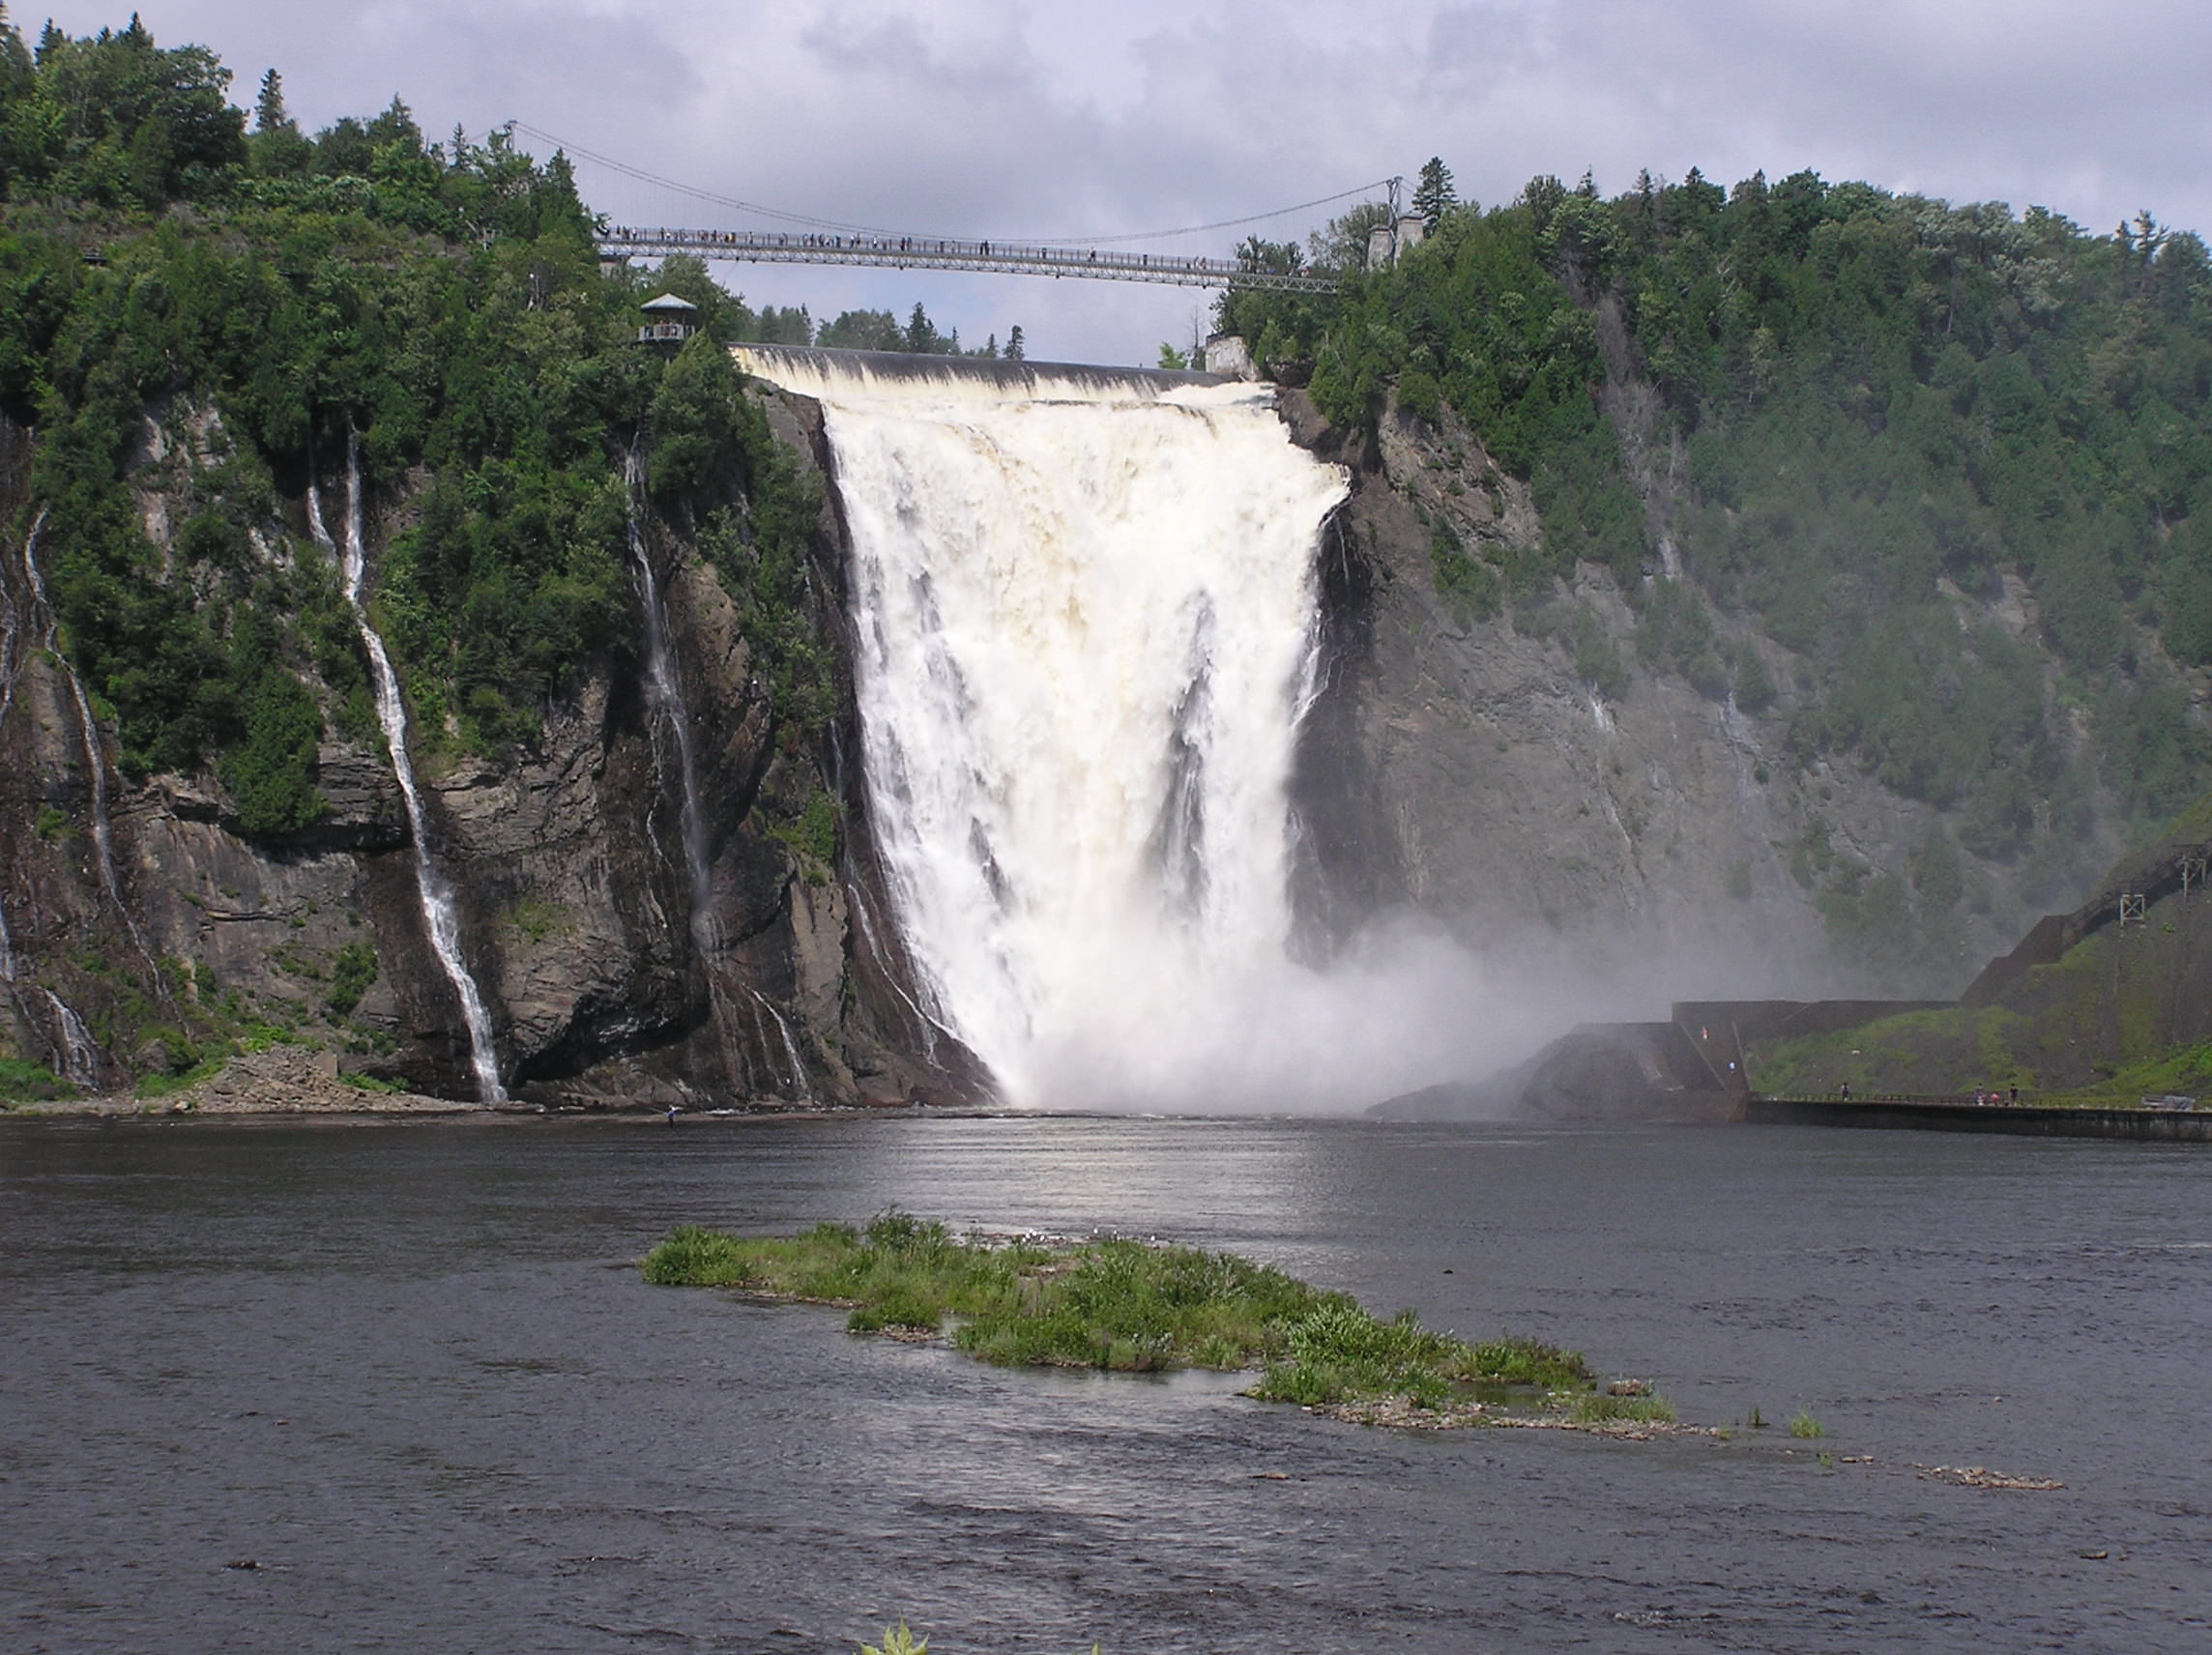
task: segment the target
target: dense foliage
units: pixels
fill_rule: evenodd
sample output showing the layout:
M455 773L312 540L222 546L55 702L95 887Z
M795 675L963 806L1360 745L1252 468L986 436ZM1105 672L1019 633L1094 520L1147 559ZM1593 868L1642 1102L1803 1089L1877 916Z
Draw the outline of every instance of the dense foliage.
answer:
M847 310L816 330L804 306L796 310L768 307L757 313L742 309L728 336L736 340L935 355L954 355L1019 360L1023 357L1022 329L1015 325L1004 354L994 333L981 347L963 349L957 329L941 333L917 301L904 325L888 310Z
M118 731L129 771L217 769L234 793L247 832L280 837L319 814L310 767L327 725L372 740L365 669L331 558L314 548L291 501L338 479L353 450L371 503L410 503L380 561L372 594L424 740L486 748L532 739L545 707L592 661L628 649L624 443L645 439L654 502L713 533L727 576L771 635L766 662L793 694L821 677L789 615L813 507L713 340L755 319L692 263L650 278L713 308L710 335L670 363L635 344L645 276L602 276L566 160L524 157L504 134L426 142L403 104L306 136L289 120L274 72L262 83L253 133L223 100L229 74L201 48L160 49L135 19L126 31L73 41L49 27L34 54L1 20L0 412L40 431L30 508L64 650ZM185 501L162 544L147 535L148 499Z
M1847 755L1900 792L1960 813L1960 842L1985 857L2057 857L2081 838L2101 780L2112 809L2140 828L2175 810L2207 783L2206 744L2175 669L2212 664L2212 264L2200 240L2141 218L2098 237L2041 208L1960 207L1801 174L1725 189L1695 174L1610 199L1541 177L1503 208L1449 204L1447 173L1424 178L1434 232L1390 269L1365 271L1345 235L1316 238L1316 251L1347 272L1338 300L1233 293L1218 317L1266 360L1307 359L1316 401L1339 424L1371 426L1394 387L1398 408L1434 421L1448 407L1472 427L1497 464L1530 482L1543 523L1542 567L1499 572L1538 593L1578 558L1610 566L1640 611L1639 653L1747 707L1776 699L1766 663L1716 631L1708 601L1796 653L1807 676L1792 703L1791 743L1805 763ZM1622 456L1640 441L1687 457L1678 484L1639 499ZM1607 385L1649 385L1662 399L1655 430L1622 433L1602 411ZM1439 583L1455 602L1479 610L1487 588L1457 546L1439 543ZM1651 580L1660 532L1678 545L1691 581ZM2070 747L2069 730L2085 715L2094 761ZM1991 618L2009 611L2035 624L2026 635Z

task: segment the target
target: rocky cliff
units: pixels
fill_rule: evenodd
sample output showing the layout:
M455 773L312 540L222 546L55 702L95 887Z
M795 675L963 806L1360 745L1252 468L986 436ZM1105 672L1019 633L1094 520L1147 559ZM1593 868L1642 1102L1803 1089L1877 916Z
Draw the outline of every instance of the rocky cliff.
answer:
M1714 631L1702 647L1739 664L1709 679L1642 653L1654 611L1696 593L1666 541L1632 595L1608 567L1582 563L1570 581L1512 578L1542 532L1527 487L1504 473L1448 410L1423 420L1390 402L1372 440L1351 438L1324 421L1301 392L1286 391L1282 407L1301 441L1351 469L1353 493L1331 526L1322 557L1330 656L1326 692L1312 720L1297 792L1306 832L1301 892L1311 937L1341 941L1366 924L1411 910L1557 994L1560 1016L1653 1014L1682 996L1955 993L2056 896L2048 868L1974 857L1947 829L1958 816L1887 789L1864 768L1791 744L1791 717L1809 676L1792 653L1735 619L1695 611ZM1962 628L1989 624L2032 639L2035 618L2011 586L1982 600L1952 593ZM1732 689L1753 658L1769 692L1748 709Z
M2023 869L1958 852L1942 813L1788 740L1800 663L1748 628L1712 640L1739 663L1724 683L1644 659L1636 642L1683 571L1663 555L1633 595L1603 566L1518 584L1510 572L1542 534L1532 501L1447 411L1428 420L1390 407L1373 439L1349 440L1288 389L1281 407L1299 441L1349 468L1353 489L1320 548L1326 668L1295 779L1300 949L1317 962L1406 915L1441 929L1537 990L1528 1041L1585 1015L1643 1015L1680 996L1950 992L2018 938L2035 902ZM490 758L435 736L421 754L434 858L460 898L463 953L491 1008L502 1077L527 1102L848 1103L980 1097L988 1087L970 1058L920 1015L871 852L858 766L840 508L815 405L757 388L781 448L825 484L804 575L804 623L828 655L834 711L816 738L776 719L740 602L687 527L646 510L642 543L658 575L692 755L689 770L638 666L604 661L544 711L540 732ZM32 532L1 559L0 861L13 1042L21 1059L87 1086L161 1085L271 1042L328 1049L345 1073L459 1098L473 1095L462 1013L425 930L403 803L380 741L330 734L314 767L323 814L278 841L249 836L227 788L214 775L125 777L102 712L56 653ZM148 538L164 550L216 422L184 403L149 413L132 487ZM252 538L257 557L310 564L320 556L303 492L282 499ZM0 520L36 524L23 494L33 437L0 430ZM370 572L416 503L395 489L366 504ZM696 915L685 835L686 780L704 835L708 900ZM2031 625L2012 593L1982 604L1959 595L1962 623ZM1732 691L1753 657L1773 692L1752 711ZM344 509L327 480L323 515Z
M981 1089L972 1062L917 1013L867 845L865 803L842 756L856 740L843 618L843 537L832 490L826 490L804 577L810 622L830 649L835 709L818 739L776 722L734 597L683 527L648 517L643 543L661 577L677 679L688 717L711 897L695 919L684 835L685 774L638 671L604 662L544 713L540 733L493 759L434 740L418 755L435 860L458 897L462 952L490 1007L503 1080L527 1103L846 1103L966 1099ZM276 841L247 837L229 789L214 775L122 775L110 725L57 651L24 484L36 438L13 424L0 431L0 521L32 524L0 560L0 895L7 1038L17 1058L86 1087L160 1089L213 1069L233 1050L321 1048L360 1082L471 1098L467 1035L453 987L432 952L414 876L407 816L380 740L326 736L313 771L325 808L309 825ZM183 404L150 412L131 478L146 536L164 556L213 421ZM256 556L285 565L321 559L304 493L283 499L252 537ZM820 429L807 408L776 402L771 418L800 464L816 466ZM370 587L381 547L414 507L404 492L365 503ZM326 480L322 513L335 523L343 505Z

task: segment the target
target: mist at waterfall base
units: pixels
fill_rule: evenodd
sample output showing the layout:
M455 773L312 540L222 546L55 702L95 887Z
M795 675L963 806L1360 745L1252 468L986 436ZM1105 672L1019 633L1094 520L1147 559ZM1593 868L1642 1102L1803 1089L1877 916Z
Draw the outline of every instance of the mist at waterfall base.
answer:
M1441 937L1393 930L1359 940L1324 970L1293 958L1291 777L1301 721L1318 687L1316 553L1323 523L1348 491L1345 475L1293 443L1266 388L1064 367L987 371L849 353L745 350L747 368L821 404L853 548L852 605L869 811L891 895L929 1011L988 1064L1006 1101L1019 1107L1340 1111L1481 1068L1500 1002L1475 962Z

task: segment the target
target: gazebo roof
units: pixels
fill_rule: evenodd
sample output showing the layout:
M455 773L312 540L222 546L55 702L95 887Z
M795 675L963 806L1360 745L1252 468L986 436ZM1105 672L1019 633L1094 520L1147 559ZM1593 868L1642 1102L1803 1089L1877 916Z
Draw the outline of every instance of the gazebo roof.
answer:
M644 303L641 307L644 311L670 315L695 312L698 306L671 293L664 293Z

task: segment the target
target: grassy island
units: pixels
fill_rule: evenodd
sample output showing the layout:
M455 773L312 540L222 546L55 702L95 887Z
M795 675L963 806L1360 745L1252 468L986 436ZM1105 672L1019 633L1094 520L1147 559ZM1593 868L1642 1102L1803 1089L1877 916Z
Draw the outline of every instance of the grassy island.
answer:
M1373 1423L1441 1425L1535 1422L1630 1429L1673 1420L1672 1408L1632 1381L1602 1395L1581 1354L1523 1337L1473 1343L1425 1328L1411 1310L1383 1321L1345 1293L1321 1291L1275 1268L1226 1254L1113 1236L1076 1241L954 1235L946 1226L892 1209L860 1228L828 1223L792 1237L746 1238L694 1227L679 1228L642 1262L645 1280L659 1285L729 1288L773 1298L847 1307L849 1331L948 1338L957 1349L996 1365L1083 1367L1140 1373L1187 1368L1259 1372L1247 1394Z

